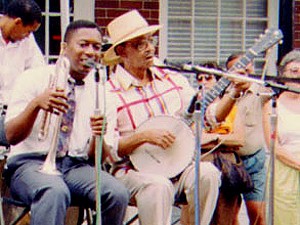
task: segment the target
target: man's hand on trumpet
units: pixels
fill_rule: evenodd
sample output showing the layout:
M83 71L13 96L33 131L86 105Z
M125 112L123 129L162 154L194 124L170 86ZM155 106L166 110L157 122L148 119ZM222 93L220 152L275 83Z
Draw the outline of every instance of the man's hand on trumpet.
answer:
M53 89L55 90L48 88L50 89L47 89L41 94L37 100L38 100L38 104L42 110L43 109L51 113L58 114L60 113L58 112L66 113L69 107L69 106L67 103L67 99L68 99L64 91L64 89L59 88Z

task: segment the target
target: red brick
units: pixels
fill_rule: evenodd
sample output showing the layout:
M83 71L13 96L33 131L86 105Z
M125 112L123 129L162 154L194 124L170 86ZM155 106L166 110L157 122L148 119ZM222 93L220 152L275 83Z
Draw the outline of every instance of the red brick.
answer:
M95 20L96 22L100 27L105 26L105 28L108 24L108 23L112 21L112 19L100 18L97 17Z
M153 19L158 19L159 17L159 11L157 10L151 10L150 13L150 17Z
M143 8L146 9L154 9L158 10L159 8L159 3L157 2L144 2L144 4Z
M107 17L111 18L115 18L127 12L129 10L127 9L122 9L118 8L120 9L108 9L107 12Z
M139 10L140 13L147 21L150 17L150 11L148 10L146 10L142 9L144 10Z
M98 17L103 17L103 18L107 17L107 10L105 9L99 8L95 8L95 16Z
M294 39L296 40L300 40L300 31L295 31L294 34Z
M159 24L159 20L157 19L149 19L147 20L150 25L155 25Z
M120 8L131 9L141 9L143 4L143 2L141 1L121 1L120 4Z
M300 31L300 24L298 23L299 24L294 24L294 25L293 28L294 26L294 31Z
M119 6L119 1L107 0L108 1L102 0L96 0L95 5L96 8L118 8Z

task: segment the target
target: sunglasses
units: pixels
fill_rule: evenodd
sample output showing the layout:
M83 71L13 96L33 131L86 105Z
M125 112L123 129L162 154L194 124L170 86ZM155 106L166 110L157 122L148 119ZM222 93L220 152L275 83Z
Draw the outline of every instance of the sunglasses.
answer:
M201 74L199 76L198 74L197 80L200 82L204 81L202 80L211 81L213 77L212 75L204 74L206 75Z

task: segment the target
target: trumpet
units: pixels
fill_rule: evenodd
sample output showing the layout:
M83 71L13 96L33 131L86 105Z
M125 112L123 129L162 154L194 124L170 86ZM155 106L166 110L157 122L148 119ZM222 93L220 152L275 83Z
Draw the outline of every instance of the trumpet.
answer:
M57 117L55 119L53 135L49 151L45 161L40 170L40 172L52 175L60 175L60 172L56 168L56 150L59 136L60 126L62 121L62 117L63 113L59 112ZM55 74L52 76L50 76L49 85L50 88L56 88L57 86L61 87L65 89L67 84L68 76L70 69L70 62L66 57L61 54L58 59L55 65ZM38 136L38 140L42 141L46 139L48 135L49 131L49 125L51 121L51 113L46 111L45 111L43 115L42 121L39 132Z

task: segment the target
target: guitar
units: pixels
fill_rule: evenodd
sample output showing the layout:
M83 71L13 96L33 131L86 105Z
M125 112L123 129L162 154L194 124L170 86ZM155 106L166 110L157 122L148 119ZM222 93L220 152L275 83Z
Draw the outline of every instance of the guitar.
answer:
M248 49L244 55L227 71L230 72L245 68L259 53L263 52L274 45L278 43L282 40L283 36L281 30L273 28L269 29L267 29L264 34L260 36L260 38L252 47ZM206 110L207 106L213 102L219 95L224 92L229 85L230 85L231 81L230 81L224 77L223 77L218 80L218 81L205 95L201 106L204 107L204 111Z

